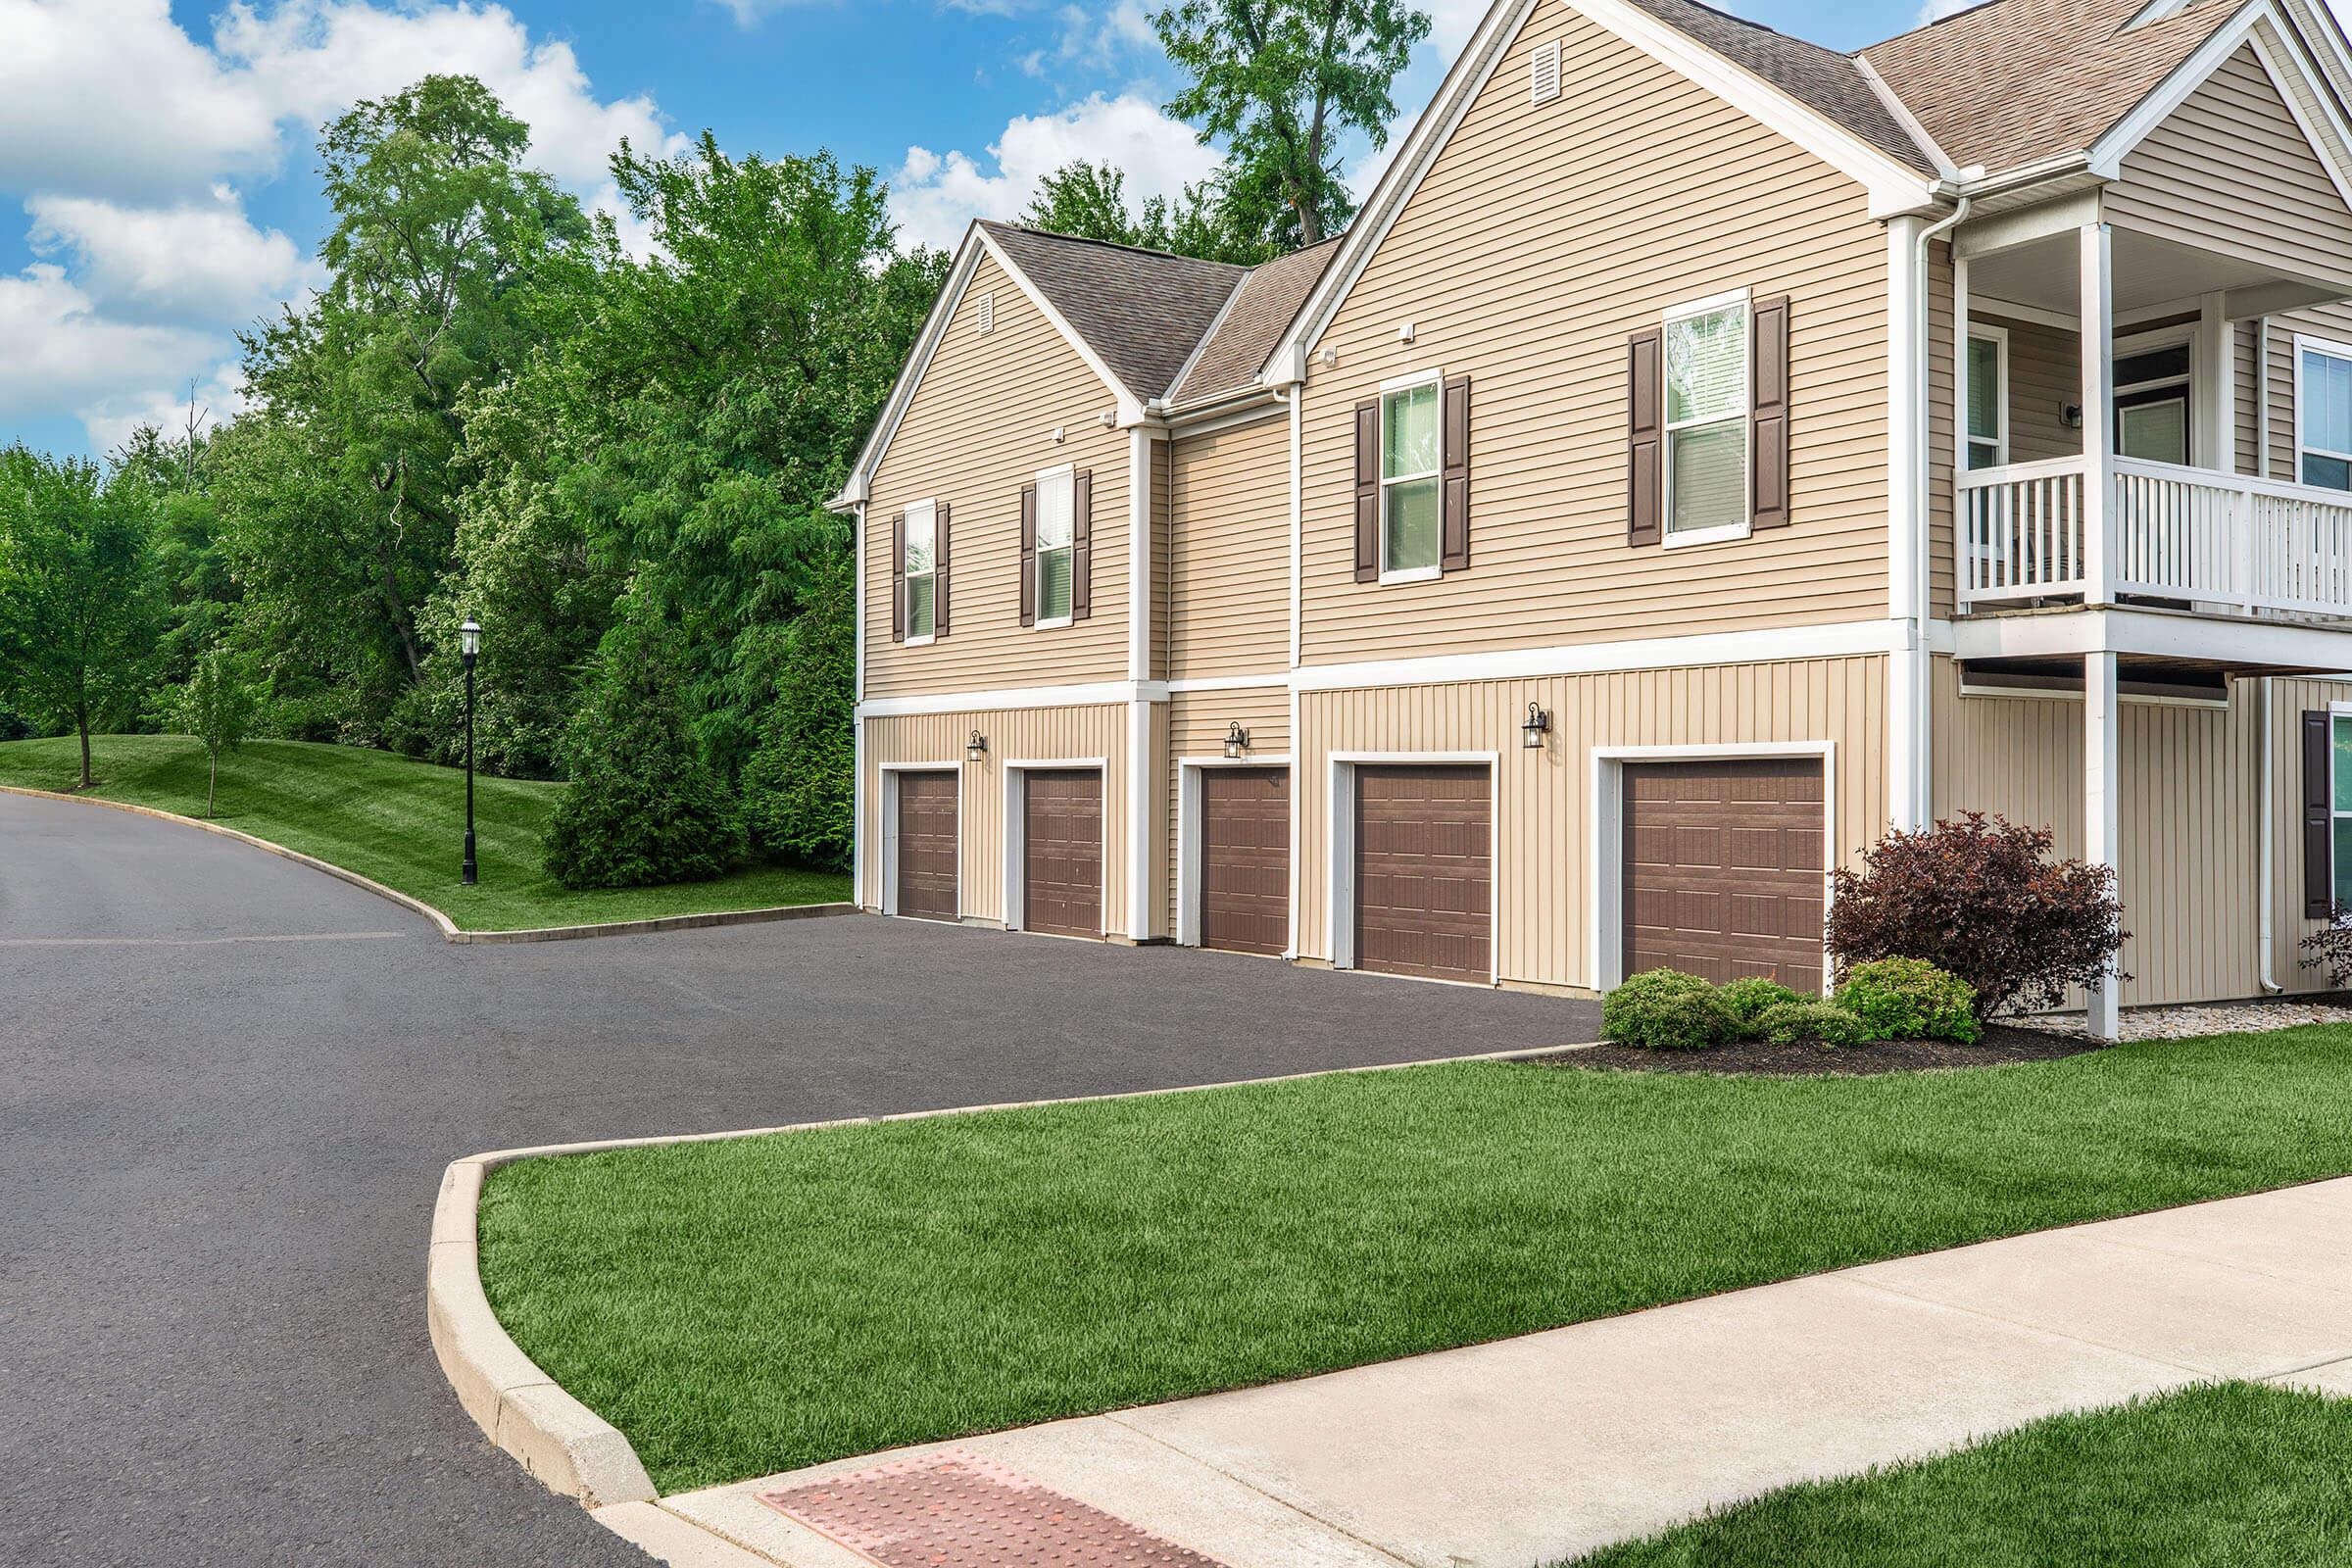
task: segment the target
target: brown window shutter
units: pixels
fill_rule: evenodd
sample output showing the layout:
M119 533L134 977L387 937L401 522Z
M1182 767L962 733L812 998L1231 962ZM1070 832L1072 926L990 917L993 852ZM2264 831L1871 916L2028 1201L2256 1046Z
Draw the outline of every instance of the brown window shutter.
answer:
M1037 584L1037 492L1034 483L1022 487L1020 494L1020 556L1019 619L1023 626L1033 625L1036 618Z
M1750 448L1752 501L1751 527L1757 529L1784 527L1789 524L1788 470L1788 350L1789 301L1786 296L1759 303L1753 310L1750 341L1751 363L1751 416Z
M1376 580L1379 575L1379 401L1375 400L1357 405L1354 414L1354 485L1355 507L1354 549L1354 578L1358 582Z
M2329 713L2324 710L2305 710L2302 717L2303 848L2305 891L2304 916L2308 919L2328 919L2333 909L2332 834L2329 753Z
M893 515L891 552L892 571L892 638L894 642L904 642L906 636L906 514L901 512Z
M946 636L950 630L951 574L950 569L950 530L952 510L950 502L942 501L936 504L935 516L934 577L935 636Z
M1662 333L1655 329L1633 335L1629 341L1629 434L1628 438L1629 501L1627 541L1630 546L1655 545L1661 541L1662 374Z
M1470 565L1469 505L1470 379L1467 375L1446 379L1443 389L1442 445L1443 537L1441 569L1447 572L1465 569Z
M1091 614L1091 524L1092 481L1091 470L1079 470L1075 475L1073 486L1071 616L1073 620L1089 618Z

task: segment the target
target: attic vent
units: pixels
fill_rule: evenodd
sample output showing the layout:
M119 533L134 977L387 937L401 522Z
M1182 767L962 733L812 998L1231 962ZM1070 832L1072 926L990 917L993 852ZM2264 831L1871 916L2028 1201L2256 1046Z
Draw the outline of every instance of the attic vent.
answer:
M1558 97L1560 92L1561 45L1557 39L1538 47L1531 58L1531 103L1540 105Z
M976 329L979 334L985 335L993 332L994 318L994 291L985 291L978 296L976 307Z

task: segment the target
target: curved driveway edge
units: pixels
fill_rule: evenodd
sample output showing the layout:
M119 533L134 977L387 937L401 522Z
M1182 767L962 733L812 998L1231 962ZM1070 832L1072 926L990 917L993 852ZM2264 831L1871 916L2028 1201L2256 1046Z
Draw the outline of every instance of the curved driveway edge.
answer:
M446 942L466 945L560 941L844 915L859 912L853 903L772 906L742 910L712 911L622 921L507 930L472 930L460 927L437 907L335 863L222 825L151 807L95 796L47 791L0 783L0 793L101 807L187 826L229 838L326 874L404 906L433 922Z

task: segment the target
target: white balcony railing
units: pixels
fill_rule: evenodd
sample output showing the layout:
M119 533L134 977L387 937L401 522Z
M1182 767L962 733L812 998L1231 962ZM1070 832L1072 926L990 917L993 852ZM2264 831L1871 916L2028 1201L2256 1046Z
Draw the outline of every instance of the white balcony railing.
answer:
M2124 596L2171 599L2240 612L2273 611L2352 616L2352 493L2113 457L2102 467L2082 456L1968 471L1959 476L1960 607L2064 597L2106 605ZM2088 500L2104 496L2105 538L2087 536Z

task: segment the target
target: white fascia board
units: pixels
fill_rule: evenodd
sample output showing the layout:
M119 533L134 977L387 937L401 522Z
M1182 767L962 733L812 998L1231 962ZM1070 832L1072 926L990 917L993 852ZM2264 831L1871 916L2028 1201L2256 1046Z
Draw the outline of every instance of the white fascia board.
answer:
M1939 175L1946 180L1956 179L1960 172L1958 168L1918 119L1862 54L1857 52L1850 57L1857 70L1888 114L1928 157Z
M2274 21L2257 27L2250 40L2258 61L2279 94L2303 136L2323 162L2341 199L2352 207L2352 131L2337 109L2330 86L2320 78L2301 41Z
M2161 82L2094 142L2086 154L2089 168L2107 178L2117 177L2122 160L2164 121L2243 44L2257 22L2275 15L2268 0L2255 0L2210 35Z
M1963 618L1951 623L1953 655L1962 660L2075 657L2107 652L2148 657L2202 660L2325 670L2352 669L2352 631L2285 621L2260 621L2156 611L2101 610Z
M1255 270L1244 270L1207 327L1169 382L1167 391L1162 400L1163 406L1172 408L1180 405L1186 381L1208 345L1235 308Z
M1118 419L1123 426L1147 418L1144 401L1118 379L1093 348L1067 321L1045 294L987 233L975 225L975 232L989 255L999 264L1116 399Z
M1293 688L1304 692L1485 680L1528 678L1888 653L1901 645L1902 622L1880 618L1754 631L1591 643L1465 655L1435 656L1299 667L1292 676Z
M846 511L869 499L872 475L905 414L974 275L982 250L977 222L969 225L940 295L917 337L915 348L898 377L870 435L859 453L841 491L824 504L833 511Z
M858 704L856 711L858 718L935 715L953 713L1061 707L1123 705L1130 702L1159 702L1168 700L1168 682L1116 680L1082 684L959 692L874 699Z

